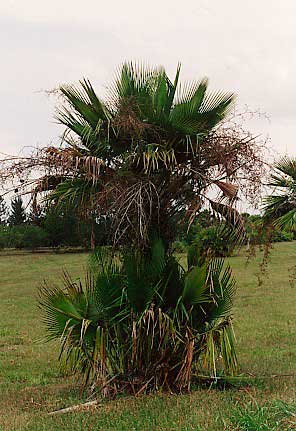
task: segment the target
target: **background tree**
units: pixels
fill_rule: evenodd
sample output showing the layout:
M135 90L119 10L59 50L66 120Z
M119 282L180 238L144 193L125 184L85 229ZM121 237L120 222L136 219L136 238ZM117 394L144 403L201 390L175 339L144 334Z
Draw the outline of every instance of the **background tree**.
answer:
M26 215L25 210L23 206L23 202L22 198L18 196L18 197L13 198L11 202L11 209L10 214L8 219L8 223L12 226L20 225L26 222Z
M0 224L5 224L7 220L7 206L5 202L3 197L0 194Z
M53 247L62 246L75 246L80 245L79 230L78 226L79 222L77 215L70 206L65 207L65 206L57 208L53 205L46 207L44 213L44 217L41 223L41 225L48 234L48 244Z

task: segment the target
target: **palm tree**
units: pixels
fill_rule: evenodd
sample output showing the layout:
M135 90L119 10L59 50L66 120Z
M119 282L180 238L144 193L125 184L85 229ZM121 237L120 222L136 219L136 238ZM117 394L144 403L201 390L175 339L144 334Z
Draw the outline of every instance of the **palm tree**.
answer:
M151 68L125 63L119 72L105 102L99 99L88 79L81 81L79 86L61 86L64 104L57 112L57 118L66 128L63 147L59 149L53 147L47 148L42 152L43 162L51 172L41 180L35 189L35 193L49 190L48 198L56 204L68 202L91 220L104 216L110 217L112 224L110 229L115 244L128 246L128 250L121 247L111 256L105 251L101 251L95 266L95 274L88 275L85 285L73 282L67 276L63 287L45 286L41 291L40 304L45 316L49 337L61 339L62 353L85 377L102 390L116 388L128 383L135 392L161 387L181 389L189 387L192 374L200 361L207 366L215 377L221 357L225 372L235 372L236 362L231 321L231 308L234 291L234 283L229 268L223 269L223 260L212 260L198 254L197 248L190 250L187 269L182 268L174 257L172 245L176 234L176 224L181 222L185 212L190 224L207 198L213 210L219 213L241 233L238 214L231 206L237 195L237 187L228 180L234 179L243 159L245 142L232 139L224 140L214 132L233 107L234 97L232 93L209 92L207 79L182 86L179 82L179 65L174 80L170 80L163 68ZM223 201L214 202L207 197L207 190L213 185L223 192Z
M268 186L275 188L275 194L265 197L264 214L265 218L269 223L270 221L282 228L295 229L296 225L296 158L282 157L274 166L275 171L271 176Z

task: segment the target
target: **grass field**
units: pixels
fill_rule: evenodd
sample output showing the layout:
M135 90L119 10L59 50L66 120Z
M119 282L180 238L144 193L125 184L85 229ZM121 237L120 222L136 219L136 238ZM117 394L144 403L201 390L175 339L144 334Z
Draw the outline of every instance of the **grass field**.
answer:
M257 278L260 254L247 265L245 255L230 258L238 283L238 290L234 312L238 354L242 373L251 377L249 385L221 390L214 388L198 388L190 394L180 396L163 394L144 396L138 398L122 397L112 401L104 401L97 409L85 412L73 413L50 417L47 412L84 401L73 381L62 376L59 370L57 359L58 345L37 342L45 334L41 324L36 300L37 286L43 278L57 279L64 267L77 277L82 273L87 264L87 254L38 254L0 255L0 310L1 314L0 335L0 431L20 430L25 431L41 430L134 431L241 430L258 431L296 429L295 417L296 371L296 288L295 277L290 270L296 262L296 242L275 244L264 284L259 288Z

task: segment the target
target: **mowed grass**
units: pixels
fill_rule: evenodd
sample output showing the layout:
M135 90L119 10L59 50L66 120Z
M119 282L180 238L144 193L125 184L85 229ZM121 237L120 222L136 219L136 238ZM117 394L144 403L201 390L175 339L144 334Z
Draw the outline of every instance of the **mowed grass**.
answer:
M238 354L242 373L250 377L250 384L221 390L217 388L198 388L189 394L179 396L164 394L142 396L138 398L122 397L112 401L103 401L96 409L48 417L47 412L85 401L74 381L62 375L57 364L58 345L53 343L47 344L40 342L44 334L37 305L37 288L42 279L59 280L63 269L68 270L75 278L82 274L87 265L88 254L46 254L0 255L0 310L1 314L0 335L0 430L37 430L139 431L236 430L294 429L293 416L284 418L279 427L270 428L275 424L274 406L285 406L289 411L295 407L296 377L296 280L291 269L296 263L296 242L276 244L273 249L265 283L258 287L259 264L262 257L260 253L248 264L244 253L230 259L238 284L237 296L234 312ZM251 429L250 423L255 420L259 421Z

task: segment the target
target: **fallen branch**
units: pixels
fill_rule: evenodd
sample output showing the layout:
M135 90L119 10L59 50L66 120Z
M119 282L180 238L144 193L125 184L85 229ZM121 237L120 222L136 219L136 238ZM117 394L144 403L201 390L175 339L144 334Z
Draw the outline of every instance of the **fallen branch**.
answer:
M74 411L86 409L86 408L94 406L101 406L96 399L95 401L92 401L69 407L58 410L51 412L48 413L48 415L54 415L72 412Z

